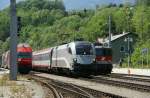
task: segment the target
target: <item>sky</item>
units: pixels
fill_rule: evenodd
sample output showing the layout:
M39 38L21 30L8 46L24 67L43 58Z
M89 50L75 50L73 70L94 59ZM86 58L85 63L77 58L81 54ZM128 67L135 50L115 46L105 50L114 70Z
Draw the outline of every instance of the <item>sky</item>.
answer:
M70 10L71 9L76 9L91 8L95 8L95 5L98 5L96 4L101 5L106 5L112 3L118 4L123 3L127 0L64 0L64 3L66 7L66 9ZM134 0L128 0L131 1L133 3Z
M109 4L110 3L114 3L119 4L125 2L123 1L128 1L126 0L64 0L64 3L67 10L78 9L90 8L94 8L96 4L103 5ZM8 7L10 3L10 0L0 0L0 10L6 8L4 7ZM135 1L133 0L127 0L130 1L133 3ZM16 0L18 2L23 0Z
M4 7L8 7L10 4L10 0L0 0L0 10L6 8ZM23 1L21 0L16 0L16 2Z

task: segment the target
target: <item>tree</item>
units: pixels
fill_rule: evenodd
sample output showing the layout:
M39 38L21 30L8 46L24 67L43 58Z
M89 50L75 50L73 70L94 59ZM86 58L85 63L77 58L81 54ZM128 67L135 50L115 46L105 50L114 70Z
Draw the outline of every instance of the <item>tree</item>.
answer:
M8 13L3 11L0 11L0 40L5 41L6 39L9 35L9 22Z
M136 0L136 5L139 5L150 6L150 0Z
M108 18L111 14L112 16L112 33L115 32L116 29L115 24L113 18L113 13L115 13L116 9L117 8L110 8L112 9L108 8L104 8L101 10L96 12L98 13L95 13L95 16L94 14L92 18L91 16L89 20L81 30L82 33L83 31L83 36L84 36L86 40L94 41L99 37L106 37L104 36L108 35L108 29L109 31L108 26L108 19L110 18Z
M150 36L149 33L150 29L149 31L150 27L150 19L149 21L150 14L149 9L150 11L150 7L139 6L138 8L137 6L137 10L136 10L134 15L133 18L133 25L135 28L136 32L142 40L146 40L148 38L149 40Z

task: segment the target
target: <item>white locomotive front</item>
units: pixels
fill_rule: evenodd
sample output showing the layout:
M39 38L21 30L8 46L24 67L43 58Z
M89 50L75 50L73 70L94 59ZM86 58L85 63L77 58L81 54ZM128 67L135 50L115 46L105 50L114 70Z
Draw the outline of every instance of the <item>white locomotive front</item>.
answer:
M55 70L59 70L59 72L67 72L68 74L68 71L72 73L77 73L82 74L86 73L87 74L91 73L91 69L93 65L93 60L95 57L94 53L94 49L91 43L84 41L75 41L77 42L73 42L63 45L53 48L51 52L52 52L51 54L52 60L51 65L52 71L53 69Z

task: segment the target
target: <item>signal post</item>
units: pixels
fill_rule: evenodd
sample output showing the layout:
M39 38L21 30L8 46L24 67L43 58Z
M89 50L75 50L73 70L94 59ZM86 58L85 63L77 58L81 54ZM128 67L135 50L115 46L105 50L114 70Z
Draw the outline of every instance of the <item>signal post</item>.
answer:
M17 23L16 8L16 0L10 0L10 80L17 80Z

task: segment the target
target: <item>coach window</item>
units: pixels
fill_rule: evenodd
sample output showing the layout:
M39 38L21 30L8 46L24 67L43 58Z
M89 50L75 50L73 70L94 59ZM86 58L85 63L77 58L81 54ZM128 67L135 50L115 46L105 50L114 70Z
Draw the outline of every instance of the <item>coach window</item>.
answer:
M125 47L123 46L120 47L120 52L125 52Z
M49 58L49 54L47 53L45 57L45 60L48 60Z
M71 48L69 46L68 51L71 55L72 53Z

